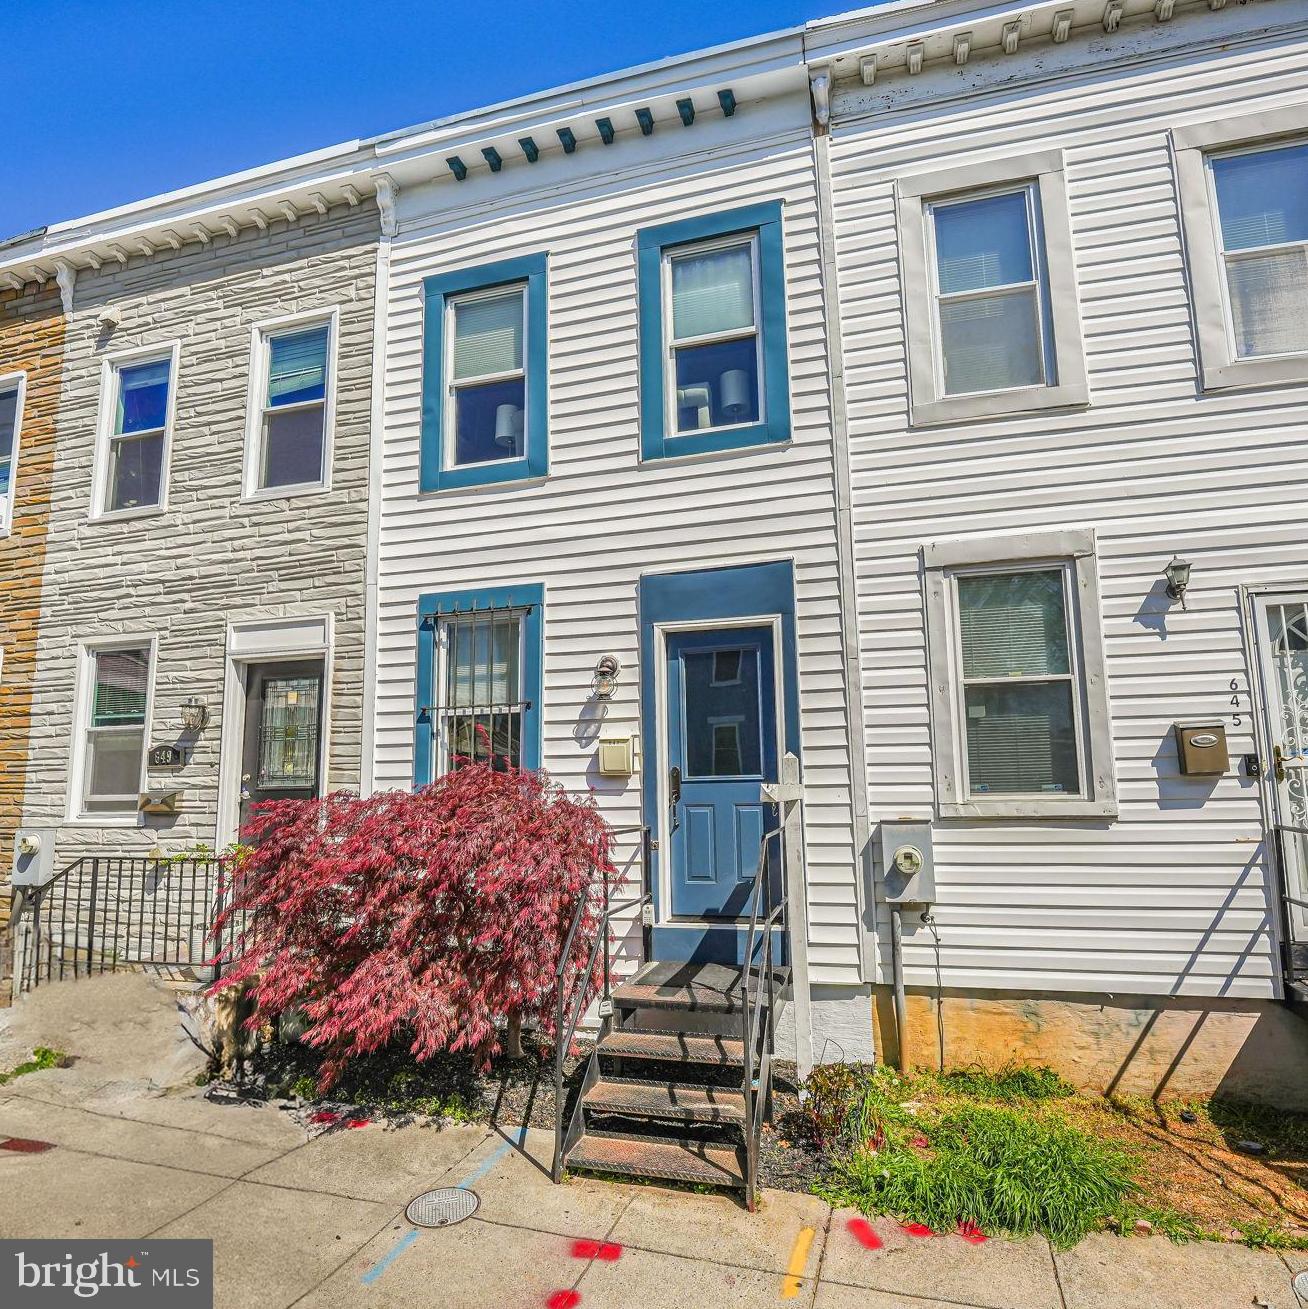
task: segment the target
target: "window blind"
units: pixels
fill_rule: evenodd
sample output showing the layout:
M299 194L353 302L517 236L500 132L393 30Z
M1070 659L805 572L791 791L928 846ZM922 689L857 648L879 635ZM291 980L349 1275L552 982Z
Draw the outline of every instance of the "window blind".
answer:
M449 640L449 701L447 707L453 709L517 704L520 698L519 655L519 618L516 614L456 616L448 620Z
M1214 158L1212 165L1224 248L1228 251L1308 240L1308 143L1279 149Z
M1058 570L960 576L957 583L964 675L968 680L1031 676L1064 675L1070 671L1062 572Z
M91 726L96 727L141 725L144 721L148 687L149 650L115 650L95 653L95 679Z
M521 369L523 364L524 291L520 288L496 296L454 303L453 377L457 380L498 374Z
M956 301L941 301L940 308L941 345L944 365L945 393L953 395L1042 384L1044 380L1039 350L1039 316L1035 290L1030 289Z
M1227 270L1237 354L1244 357L1308 351L1308 247L1260 254L1228 260Z
M312 329L271 337L269 343L269 367L268 402L272 407L325 399L329 333L329 327L324 324Z
M1034 280L1031 258L1031 243L1026 190L934 207L933 211L939 291L945 295Z
M749 244L674 256L671 260L672 303L674 336L677 340L749 329L754 324L752 251Z
M1075 794L1079 788L1071 682L1064 681L1047 683L996 684L968 687L965 694L966 728L970 791L977 794Z

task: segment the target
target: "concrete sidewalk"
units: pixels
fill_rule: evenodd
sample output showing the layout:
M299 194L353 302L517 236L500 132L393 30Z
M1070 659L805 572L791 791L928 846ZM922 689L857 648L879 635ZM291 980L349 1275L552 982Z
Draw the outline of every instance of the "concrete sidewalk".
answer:
M1299 1309L1290 1279L1307 1261L1226 1245L1173 1246L1162 1237L1093 1236L1072 1252L1055 1254L1044 1240L970 1242L957 1235L913 1237L888 1220L867 1224L810 1196L768 1191L760 1213L750 1215L732 1198L577 1178L555 1188L547 1176L553 1138L547 1133L506 1134L472 1127L386 1129L335 1125L312 1139L277 1107L218 1106L195 1091L151 1095L139 1082L97 1081L74 1068L28 1075L0 1091L0 1137L35 1138L55 1145L42 1154L0 1152L0 1237L208 1237L215 1242L216 1304L224 1309L291 1306L435 1306L611 1309L789 1304L824 1309L1224 1309L1260 1305ZM475 1216L452 1228L417 1231L402 1216L410 1198L437 1185L470 1187L481 1200Z

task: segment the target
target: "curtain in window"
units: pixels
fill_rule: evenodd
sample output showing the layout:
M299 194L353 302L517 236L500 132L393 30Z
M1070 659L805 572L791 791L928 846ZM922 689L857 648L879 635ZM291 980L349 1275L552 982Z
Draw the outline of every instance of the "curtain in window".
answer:
M520 697L519 662L519 619L518 615L474 616L456 616L449 621L449 708L463 708L518 704Z
M674 335L677 340L749 329L754 325L752 252L749 244L721 249L714 249L671 258L672 303Z
M171 363L169 359L127 367L119 369L119 389L116 419L116 433L126 435L146 431L162 429L166 423L169 378Z
M144 722L148 685L149 650L116 650L95 653L95 680L92 713L92 727L137 725Z
M454 309L453 379L473 378L520 370L523 365L524 290L516 289L502 295L465 301L455 301Z
M1062 574L1059 570L959 577L958 589L964 675L968 680L1069 673L1069 660Z
M279 406L325 399L329 327L325 324L311 329L272 337L269 342L269 366L268 405Z

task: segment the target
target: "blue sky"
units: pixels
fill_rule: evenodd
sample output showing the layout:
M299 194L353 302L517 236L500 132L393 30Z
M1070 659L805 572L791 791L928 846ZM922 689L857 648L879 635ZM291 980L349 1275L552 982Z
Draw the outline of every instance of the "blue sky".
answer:
M649 6L621 0L379 0L4 0L4 136L10 144L0 168L0 238L350 138L367 136L641 62L780 28L856 6L848 0L665 0Z

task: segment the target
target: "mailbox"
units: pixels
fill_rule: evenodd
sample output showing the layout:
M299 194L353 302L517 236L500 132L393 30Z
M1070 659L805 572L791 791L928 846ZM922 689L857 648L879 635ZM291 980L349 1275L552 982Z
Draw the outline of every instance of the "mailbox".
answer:
M601 776L610 777L629 777L633 774L635 766L635 741L631 734L615 735L600 736L598 748L598 771Z
M1190 776L1213 776L1225 773L1230 766L1225 724L1215 719L1203 722L1175 723L1174 728L1180 772Z

